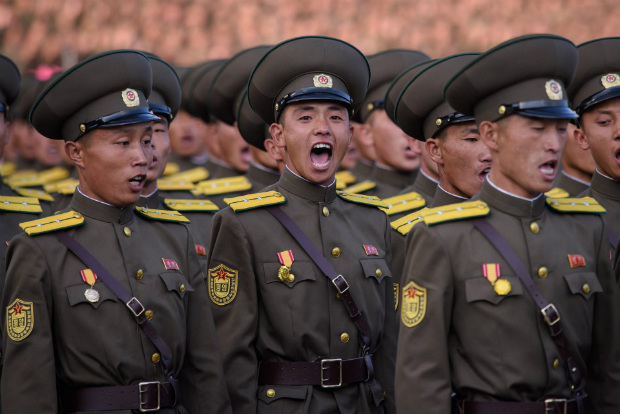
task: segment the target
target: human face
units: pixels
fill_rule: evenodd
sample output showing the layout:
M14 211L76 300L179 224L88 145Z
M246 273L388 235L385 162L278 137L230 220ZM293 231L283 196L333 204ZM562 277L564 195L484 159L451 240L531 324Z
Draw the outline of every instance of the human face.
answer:
M562 150L567 139L567 120L530 118L518 115L510 115L497 123L484 121L479 126L481 137L491 151L493 162L493 166L489 176L492 182L506 191L521 197L532 198L551 189L556 175Z
M348 147L344 157L341 163L340 170L351 170L355 166L357 158L357 146L355 140L352 139Z
M440 184L443 189L453 194L466 198L470 198L479 191L482 184L491 167L491 156L489 148L480 140L480 135L475 122L467 122L450 126L445 129L440 137L427 140L428 151L439 166Z
M176 116L174 121L170 126L169 135L172 151L182 158L188 158L194 156L199 156L205 154L205 148L202 136L206 133L206 129L205 125L201 120L190 115L187 112L180 110Z
M274 170L278 170L278 162L275 158L274 160L269 153L252 146L250 146L250 151L253 162L263 167L268 168Z
M166 167L169 153L170 153L170 144L168 122L165 118L160 121L154 122L152 124L153 131L151 143L153 159L148 169L145 187L154 182L162 175Z
M330 185L334 180L335 174L344 156L352 136L352 128L349 123L348 112L344 106L336 103L326 102L300 102L288 105L281 115L280 123L275 123L270 126L270 132L275 143L278 147L286 149L285 155L286 165L296 174L314 183L321 185Z
M28 160L34 160L36 157L36 144L37 146L36 130L24 120L20 119L16 119L12 122L11 137L12 143L21 158Z
M586 182L591 182L596 165L589 149L582 149L577 140L578 134L583 134L583 131L577 131L577 127L573 124L569 123L567 126L568 138L561 160L563 171L572 176Z
M401 130L387 115L385 110L379 109L373 111L367 123L374 142L377 163L401 172L412 172L420 167L421 160L419 147L414 147L410 146L410 137Z
M97 129L75 142L66 142L65 147L66 151L77 167L80 180L80 189L86 195L94 199L119 207L125 207L135 204L138 200L146 179L148 167L153 159L153 153L151 145L153 130L150 123L141 123L124 126Z
M220 159L231 166L236 170L243 173L247 171L250 165L251 157L249 146L244 140L239 132L236 123L233 125L229 125L224 122L218 120L216 121L215 136L219 144L220 152Z
M419 147L421 159L420 169L429 177L435 180L435 181L439 181L439 175L438 166L436 162L432 159L430 155L426 145L422 142L413 138L410 138L410 146L413 148L417 146Z
M31 131L36 138L37 143L35 147L36 149L36 157L40 165L45 168L49 168L61 165L64 160L62 154L64 150L64 142L59 140L52 140L42 135L35 130Z
M374 147L374 143L368 127L368 125L352 121L350 122L353 127L353 136L352 138L355 143L356 150L359 158L365 161L374 163L376 159L376 155Z
M583 127L581 136L577 138L580 145L583 149L590 149L598 170L603 174L616 180L620 180L620 98L614 98L599 104L590 109L582 115L581 120Z

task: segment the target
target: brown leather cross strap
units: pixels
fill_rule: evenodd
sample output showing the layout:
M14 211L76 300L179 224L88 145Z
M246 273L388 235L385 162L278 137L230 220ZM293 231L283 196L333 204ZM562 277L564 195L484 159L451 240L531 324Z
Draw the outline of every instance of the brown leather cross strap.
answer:
M363 351L368 352L372 343L372 339L370 327L364 316L358 308L349 290L349 286L343 275L338 274L334 268L312 242L290 217L276 205L265 209L271 214L282 224L319 268L332 282L340 294L350 316L356 325L360 333Z
M577 397L578 402L582 401L584 395L581 389L582 383L582 378L581 373L567 347L567 342L563 333L560 321L560 315L556 307L545 299L535 284L529 272L524 264L500 233L485 219L478 218L473 220L474 226L486 237L513 269L540 310L544 321L548 327L552 338L566 367L567 378L572 390Z
M558 399L546 399L548 400L537 402L512 402L490 401L464 401L460 403L461 413L464 414L580 414L578 402L574 400Z
M59 389L61 408L61 412L65 413L93 411L138 410L142 412L156 411L166 407L174 407L176 395L172 384L166 382L162 383L156 382L147 382L126 386L93 387L76 389L64 388Z
M289 385L293 386L308 385L319 385L324 388L338 387L344 384L368 381L374 374L367 369L374 365L368 364L364 357L346 360L338 359L331 359L327 358L312 362L261 362L259 366L259 385ZM367 356L372 359L372 354Z

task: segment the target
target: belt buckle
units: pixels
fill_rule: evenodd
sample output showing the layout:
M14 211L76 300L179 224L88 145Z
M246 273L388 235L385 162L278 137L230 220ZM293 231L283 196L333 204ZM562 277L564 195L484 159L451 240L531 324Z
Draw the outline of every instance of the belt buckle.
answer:
M349 288L348 282L346 280L343 276L344 275L339 274L337 277L332 280L332 282L335 286L339 293L341 294L347 291ZM345 287L342 291L340 288L337 282L335 282L339 279L341 279L345 286Z
M567 399L544 399L545 414L567 414L567 409L568 403Z
M557 309L553 304L550 304L540 310L546 323L550 326L552 326L556 324L560 321L560 317L559 313Z
M141 382L138 384L139 396L139 412L152 412L160 410L160 391L161 393L160 387L161 383L158 381L154 381L150 382ZM144 407L147 401L143 401L142 397L147 391L147 387L152 385L157 385L157 407L153 408Z
M144 306L141 303L136 297L132 297L126 304L126 305L131 311L134 315L137 318L143 314L145 310ZM139 312L135 313L137 312L131 307L132 302L135 302L140 307Z
M320 384L322 388L337 388L342 386L342 359L338 358L336 359L325 359L321 360L321 375ZM329 368L325 366L325 363L330 363L332 362L339 362L339 377L338 384L325 384L326 381L329 381L329 379L324 378L324 371Z

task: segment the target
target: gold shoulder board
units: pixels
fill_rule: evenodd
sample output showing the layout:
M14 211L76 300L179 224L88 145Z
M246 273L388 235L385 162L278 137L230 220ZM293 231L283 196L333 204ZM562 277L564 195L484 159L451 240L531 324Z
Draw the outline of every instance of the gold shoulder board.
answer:
M236 212L244 211L267 206L282 204L286 202L286 198L277 191L269 191L260 193L250 194L242 196L230 198L225 198L224 201Z
M170 163L167 163L164 171L162 175L165 176L166 176L178 173L180 170L180 166L176 163L168 162Z
M204 199L169 199L164 199L164 204L168 207L173 210L182 211L217 211L220 209L212 201Z
M561 188L557 187L554 188L545 193L545 196L552 198L568 198L570 195L567 191Z
M203 181L197 184L200 193L208 196L213 195L217 195L230 193L249 190L253 187L251 183L245 176L237 176L233 177L229 177L217 179Z
M367 205L383 208L387 207L384 201L375 196L370 196L359 194L352 194L346 191L337 191L338 196L343 199L350 202Z
M38 199L34 197L3 196L0 196L0 211L7 211L28 213L37 214L42 212Z
M593 197L584 197L582 198L547 198L546 202L549 207L554 210L563 213L593 213L597 214L606 212L605 208L598 203Z
M198 167L176 173L165 177L167 180L178 181L189 181L193 183L205 180L210 176L208 170L203 167Z
M7 179L7 184L12 187L22 187L43 186L46 184L67 178L70 174L68 170L62 167L54 167L37 173L21 174L15 174Z
M344 171L340 171L335 174L336 181L336 185L337 189L343 189L352 184L356 181L356 178L350 171L346 170L342 170Z
M20 195L26 197L34 197L40 200L49 201L54 201L54 199L51 195L44 191L40 190L30 189L17 187L12 189Z
M429 208L425 208L405 216L394 221L390 223L391 227L398 232L404 236L408 234L415 224L422 222L425 215L428 214Z
M346 188L343 191L347 193L362 193L370 190L376 188L377 185L376 182L370 180L366 180Z
M155 220L162 221L177 222L188 223L191 221L185 217L177 211L171 210L164 210L150 209L145 207L141 207L135 206L135 210L143 216Z
M387 204L387 208L381 208L389 216L395 214L404 212L416 209L420 209L426 205L426 201L419 193L415 192L411 192L409 193L395 196L389 198L383 199L383 202Z
M70 212L50 216L37 220L20 223L19 225L27 234L31 236L55 231L68 228L79 226L84 223L84 218L79 212L73 211L68 211Z
M467 219L477 217L487 216L490 212L488 205L482 201L470 201L466 202L453 204L432 208L428 212L423 218L423 219L427 226L431 226L436 224Z
M5 161L5 162L0 163L0 176L5 177L12 175L17 169L16 165L14 163Z
M44 190L49 193L60 192L61 189L72 188L72 190L75 190L75 187L79 184L79 180L74 178L68 178L66 179L47 184L44 185ZM72 191L70 194L74 193Z
M171 180L167 179L158 179L157 182L158 190L165 191L174 191L185 190L190 191L195 189L195 185L190 181L178 180Z

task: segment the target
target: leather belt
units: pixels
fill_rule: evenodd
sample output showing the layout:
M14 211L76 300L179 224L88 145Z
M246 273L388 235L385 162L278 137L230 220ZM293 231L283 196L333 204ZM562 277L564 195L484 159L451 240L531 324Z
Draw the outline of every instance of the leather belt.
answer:
M367 381L374 376L374 371L372 359L372 354L365 357L345 360L328 358L312 362L261 362L259 366L259 373L258 377L259 385L319 385L323 388L335 388L340 387L344 384Z
M579 410L577 401L564 399L545 399L544 401L536 402L526 402L474 401L464 401L460 403L462 414L579 414Z
M176 403L176 397L174 389L171 383L167 382L149 381L127 386L94 387L75 389L63 389L60 396L62 412L67 413L83 411L139 410L139 412L154 412L166 407L174 407Z

